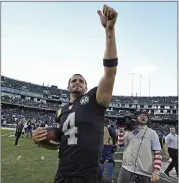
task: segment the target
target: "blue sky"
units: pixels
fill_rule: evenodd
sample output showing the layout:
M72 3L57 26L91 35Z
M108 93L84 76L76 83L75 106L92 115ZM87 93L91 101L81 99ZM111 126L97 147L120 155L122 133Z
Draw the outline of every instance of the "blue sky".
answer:
M103 7L103 2L93 2L89 3L85 2L57 2L53 3L47 2L41 2L7 3L2 3L1 17L2 53L2 75L17 79L39 84L45 83L45 85L56 85L65 90L69 78L75 73L81 73L87 80L89 90L97 85L103 73L103 68L102 64L105 47L105 35L96 12ZM133 91L134 94L140 95L140 75L142 75L141 84L141 96L149 96L149 77L148 73L150 73L151 88L150 90L151 96L170 96L177 95L177 4L170 2L110 2L106 4L115 9L119 13L116 25L116 34L119 63L114 90L114 95L131 95L132 91L132 78L130 73L134 72L133 82L134 86Z

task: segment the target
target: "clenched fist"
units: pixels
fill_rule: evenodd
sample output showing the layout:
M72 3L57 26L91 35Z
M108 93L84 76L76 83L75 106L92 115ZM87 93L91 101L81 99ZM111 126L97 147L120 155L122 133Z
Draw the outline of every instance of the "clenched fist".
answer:
M101 23L106 30L109 31L113 30L117 19L118 13L112 8L106 5L103 6L103 10L102 13L99 9L97 12L100 17L100 19Z

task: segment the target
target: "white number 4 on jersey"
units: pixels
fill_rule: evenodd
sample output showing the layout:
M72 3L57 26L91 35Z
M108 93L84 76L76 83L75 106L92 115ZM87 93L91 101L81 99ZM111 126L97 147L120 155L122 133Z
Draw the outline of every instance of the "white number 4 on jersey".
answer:
M68 145L73 145L77 144L78 139L76 139L78 138L74 135L78 133L78 129L79 128L75 127L75 112L71 113L70 113L63 125L63 128L62 129L64 133L64 135L68 135L69 136L68 139ZM70 126L69 130L68 127L68 126Z

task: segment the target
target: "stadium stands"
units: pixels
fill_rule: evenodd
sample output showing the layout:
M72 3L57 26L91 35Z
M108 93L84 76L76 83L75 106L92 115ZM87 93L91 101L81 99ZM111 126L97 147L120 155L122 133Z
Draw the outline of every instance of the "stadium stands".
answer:
M33 122L44 121L51 125L55 122L55 115L61 101L63 106L68 100L68 94L67 90L60 89L56 86L42 86L26 82L13 79L3 76L1 76L1 106L2 110L1 115L1 122L3 126L7 126L8 124L12 124L24 118ZM162 122L163 120L168 121L174 120L176 125L178 117L178 100L177 96L168 96L170 97L162 96L148 97L126 96L113 96L111 102L110 109L106 111L106 116L116 116L114 117L123 116L128 114L134 109L145 109L151 114L152 118L155 122L158 121L161 123L151 123L151 127L156 130L159 135L164 135L168 132L168 128L169 124L163 125Z

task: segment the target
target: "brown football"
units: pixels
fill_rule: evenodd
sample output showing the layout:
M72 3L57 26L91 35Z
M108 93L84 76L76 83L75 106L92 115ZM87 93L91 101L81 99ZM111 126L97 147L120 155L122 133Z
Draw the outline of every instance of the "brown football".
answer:
M60 132L59 128L52 127L48 127L47 130L47 135L45 140L41 141L41 143L45 145L58 146L60 145Z

